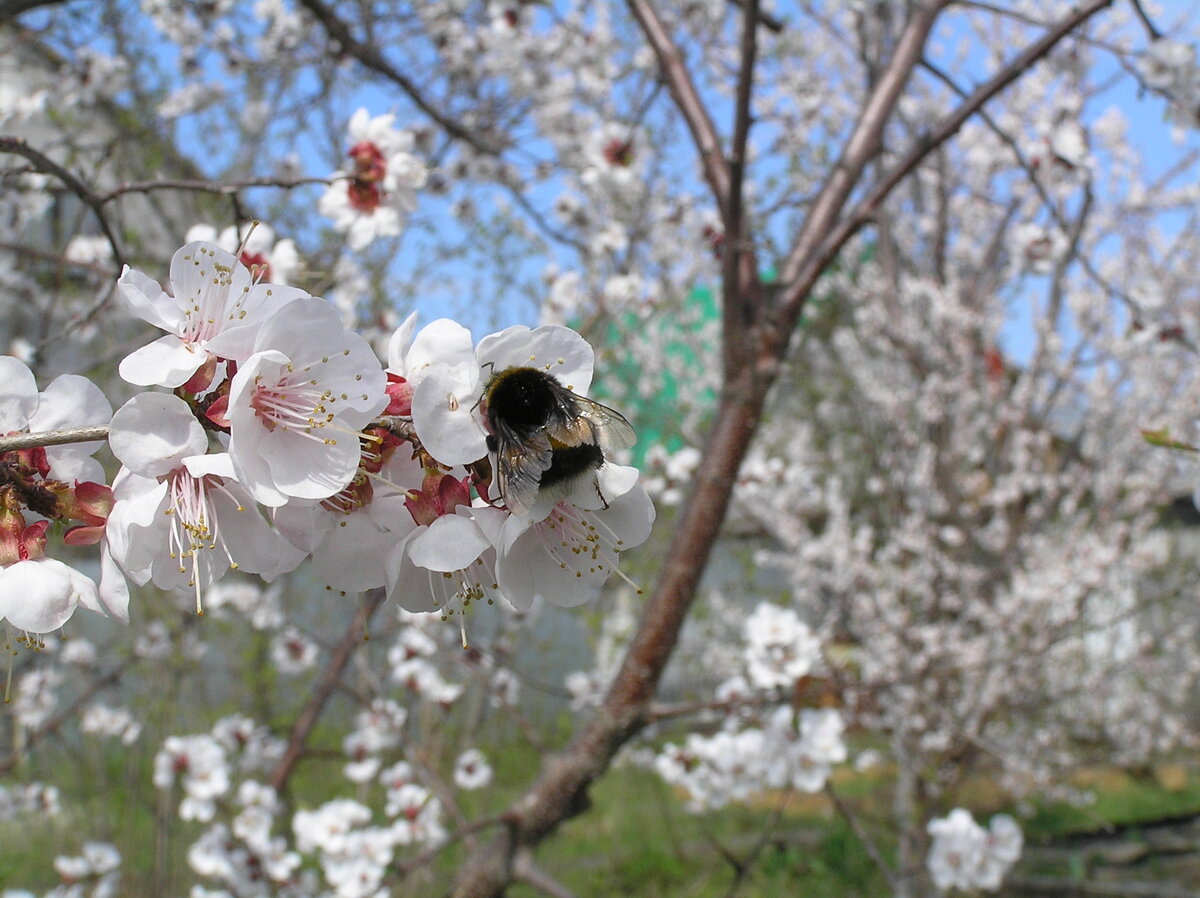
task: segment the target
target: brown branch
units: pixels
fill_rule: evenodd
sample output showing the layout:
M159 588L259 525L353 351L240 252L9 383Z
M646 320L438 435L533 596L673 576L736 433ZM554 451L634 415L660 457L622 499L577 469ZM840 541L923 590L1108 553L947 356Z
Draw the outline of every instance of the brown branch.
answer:
M875 211L897 185L914 170L929 154L947 141L986 103L1057 46L1070 32L1113 3L1113 0L1094 0L1074 11L1018 55L974 92L875 183L867 194L815 250L803 234L784 268L782 281L788 285L784 301L784 321L795 322L805 298L822 270L849 239L871 219ZM848 188L842 198L843 203L850 193Z
M730 194L730 176L728 164L722 152L720 137L704 103L684 63L682 53L671 37L650 0L628 0L629 7L658 58L660 69L674 101L684 118L700 156L705 177L716 200L723 221L728 221L728 198Z
M576 898L575 894L564 885L556 880L535 864L529 851L522 851L516 857L514 863L514 878L544 893L552 898Z
M863 110L837 162L813 204L794 246L781 271L781 281L785 286L779 330L773 342L786 342L810 290L824 267L853 231L834 244L828 236L866 166L882 147L882 136L887 120L911 74L923 54L924 45L938 15L946 4L946 0L938 0L917 8L900 37L894 52L864 103Z
M331 39L337 43L345 53L351 56L368 69L381 75L397 85L412 101L420 109L451 136L468 144L481 153L494 156L500 155L504 147L482 138L476 133L441 111L441 104L426 97L417 84L386 59L377 47L360 41L352 34L348 25L336 16L330 8L319 0L299 0L300 4L316 18Z
M753 344L752 332L761 294L756 253L744 220L744 192L747 146L752 119L751 106L757 43L758 0L745 0L740 49L741 60L736 91L734 126L729 163L729 180L723 264L722 346L725 377L731 380L740 368L750 363L749 352Z
M20 138L0 136L0 153L8 153L21 156L33 164L38 171L51 175L58 179L92 211L98 220L101 230L112 248L114 260L118 268L122 268L125 263L124 253L117 235L112 229L104 212L102 199L74 174Z
M282 794L297 763L305 752L308 739L330 697L337 688L344 670L355 651L365 642L367 625L386 598L386 592L382 589L372 589L367 592L357 613L333 651L323 676L315 688L308 702L296 718L285 752L272 773L270 783L277 793Z
M296 187L320 184L326 185L337 179L313 177L292 178L259 177L219 184L210 181L190 179L163 179L123 183L104 193L97 195L99 203L106 204L117 198L130 194L142 194L162 190L176 190L207 193L226 196L233 196L248 188L270 188L291 189Z
M32 448L106 440L109 434L109 426L96 426L84 428L0 436L0 454Z

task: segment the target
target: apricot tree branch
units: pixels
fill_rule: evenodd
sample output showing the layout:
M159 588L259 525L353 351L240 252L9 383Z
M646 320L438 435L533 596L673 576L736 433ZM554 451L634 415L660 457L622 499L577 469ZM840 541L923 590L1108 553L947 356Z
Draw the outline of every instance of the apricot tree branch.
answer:
M109 434L109 427L105 425L91 427L33 433L26 433L0 436L0 454L8 452L41 447L106 440Z
M37 171L51 175L60 181L95 214L104 235L112 248L114 260L118 268L124 267L125 262L124 253L118 237L111 227L103 208L103 200L73 173L53 160L21 138L0 136L0 152L18 155L29 161Z
M324 673L314 689L307 703L297 716L284 753L271 775L270 783L277 793L282 794L295 767L305 751L308 739L330 697L339 685L343 672L354 652L365 642L368 623L386 599L386 592L382 589L371 589L364 595L361 606L342 637L334 648Z

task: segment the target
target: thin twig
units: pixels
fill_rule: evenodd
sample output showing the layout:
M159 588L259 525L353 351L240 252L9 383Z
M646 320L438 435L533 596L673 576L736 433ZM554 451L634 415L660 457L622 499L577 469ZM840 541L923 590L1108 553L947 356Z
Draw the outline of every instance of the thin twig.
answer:
M125 265L125 259L123 249L104 212L102 199L74 174L20 138L0 136L0 152L18 155L29 161L41 172L52 175L62 182L86 205L92 210L98 220L101 229L112 249L115 263L119 269Z
M1140 0L1130 0L1135 11L1143 23L1152 41L1157 41L1162 37L1162 33L1155 26L1141 4Z
M553 898L576 898L574 893L564 885L556 880L535 864L531 852L525 850L518 853L514 860L513 873L514 879L523 882Z
M824 792L830 799L839 813L844 818L871 858L886 879L892 892L898 892L899 883L895 872L874 840L853 811L841 796L836 792L831 783L827 781Z
M360 41L352 34L348 25L335 15L327 5L317 0L300 0L300 4L316 18L331 39L336 42L345 53L351 56L364 66L391 81L407 94L414 104L453 137L467 143L481 153L492 156L500 156L503 147L484 138L443 112L444 101L435 101L425 96L416 83L387 60L376 46Z
M812 261L805 264L802 242L797 246L784 269L784 282L791 286L785 303L790 311L802 302L808 288L804 286L853 235L872 218L876 209L890 194L897 184L914 171L929 154L956 134L970 117L989 101L1055 48L1069 33L1112 4L1115 0L1095 0L1074 11L1012 60L986 82L980 86L934 129L884 174L825 240L820 251L811 256Z
M668 33L664 24L649 0L629 0L629 6L658 58L660 69L677 107L683 115L701 159L705 178L714 196L723 220L727 220L730 177L728 164L722 152L720 137L706 107L684 63L682 53Z
M293 178L258 177L221 183L192 179L161 179L123 183L97 196L99 204L106 204L117 198L131 194L142 194L162 190L174 190L207 193L226 196L234 196L248 188L272 188L287 189L318 184L326 186L339 178L303 177Z
M0 454L8 452L40 447L106 440L109 434L109 427L105 425L92 427L34 433L18 434L7 436L0 436Z
M337 688L344 670L354 652L364 643L367 624L386 599L386 592L382 589L372 589L367 592L357 613L333 651L323 676L314 689L308 701L297 717L284 754L272 773L270 782L276 792L282 794L296 765L304 753L308 739L330 697Z

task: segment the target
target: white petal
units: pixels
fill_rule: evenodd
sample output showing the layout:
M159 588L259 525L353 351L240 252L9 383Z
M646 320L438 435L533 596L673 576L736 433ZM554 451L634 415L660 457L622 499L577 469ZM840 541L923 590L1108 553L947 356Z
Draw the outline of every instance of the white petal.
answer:
M485 432L474 407L478 400L478 381L473 377L479 370L473 366L438 366L432 367L414 390L412 400L413 423L424 447L434 458L446 465L468 464L487 455Z
M409 545L409 556L414 564L427 569L440 572L451 572L468 568L491 545L477 524L471 519L457 515L445 515L435 520L425 531L414 538Z
M159 283L142 273L126 266L118 282L118 292L132 313L140 319L169 332L176 332L182 319L182 310L178 302L163 291Z
M387 369L407 379L408 371L406 356L411 345L418 315L414 310L394 332L389 339L387 350Z
M31 417L36 413L39 403L39 396L34 376L25 363L11 356L0 356L0 433L25 430Z
M483 338L475 354L481 367L491 365L494 372L499 372L511 367L533 367L548 371L570 390L583 395L590 386L594 367L594 352L590 344L571 328L554 325L546 325L532 330L524 326L515 326Z
M469 330L451 319L442 318L432 322L417 333L406 356L406 361L408 372L405 376L409 382L415 384L424 378L426 369L435 364L476 367L473 338Z
M125 623L129 623L129 611L130 593L126 579L105 542L101 549L101 577L98 592L99 599L104 608Z
M112 416L111 405L99 387L88 379L79 375L66 374L54 379L42 393L40 403L29 424L31 433L108 424ZM98 465L87 465L88 457L104 444L103 440L60 447L47 447L46 455L52 470L51 476L68 481L76 479L94 479Z
M159 477L178 467L184 457L202 454L207 449L208 440L202 427L184 402L173 395L156 393L142 393L130 400L113 416L109 440L114 455L134 473L147 477Z
M208 351L222 358L243 362L253 354L258 334L265 322L281 312L292 302L298 299L312 298L308 293L298 288L269 284L259 284L247 291L241 298L241 312L237 324L227 324L222 332L209 339L204 345Z
M63 626L81 601L89 607L99 607L94 583L56 559L45 558L35 561L21 561L0 570L0 616L8 621L14 628L32 633L47 633Z
M122 378L132 384L143 386L155 385L173 388L184 385L208 358L206 351L184 341L174 334L167 334L155 341L140 348L124 358L119 365L119 372Z

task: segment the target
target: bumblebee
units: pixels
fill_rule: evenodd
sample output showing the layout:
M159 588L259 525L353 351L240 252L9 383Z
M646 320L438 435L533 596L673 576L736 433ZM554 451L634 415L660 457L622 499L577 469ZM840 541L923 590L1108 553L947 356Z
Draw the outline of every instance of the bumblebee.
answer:
M539 494L566 495L580 479L593 474L603 465L609 452L634 445L635 431L621 413L574 393L549 373L539 368L514 366L494 373L485 387L481 403L488 450L496 456L495 474L498 490L508 509L519 514L527 512ZM607 505L596 479L596 491Z

